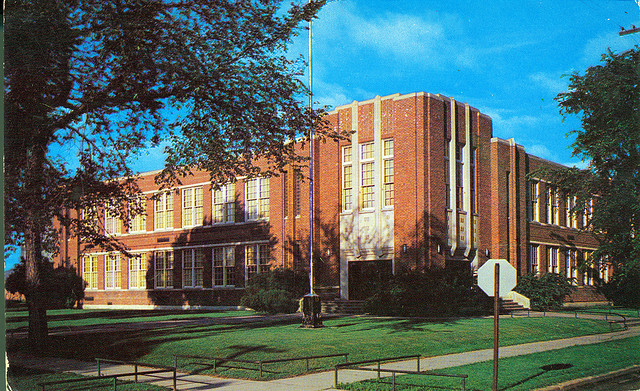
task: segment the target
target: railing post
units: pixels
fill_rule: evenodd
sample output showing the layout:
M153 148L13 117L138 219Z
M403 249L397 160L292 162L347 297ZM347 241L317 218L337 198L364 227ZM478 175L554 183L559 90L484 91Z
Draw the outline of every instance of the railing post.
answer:
M336 388L337 390L338 384L338 366L335 366L334 383L334 388Z
M420 356L417 356L417 372L420 372Z
M175 366L173 369L173 391L177 391L177 370Z
M263 376L263 366L262 359L259 363L260 378L261 377Z
M138 364L135 364L134 367L134 371L135 375L134 380L135 383L138 383Z
M178 362L178 356L176 355L174 355L174 368L177 368L178 364L177 366Z
M98 377L101 377L101 370L100 363L100 359L96 358L98 370Z
M380 374L381 364L379 360L377 363L377 377L379 381L380 378Z
M309 359L307 356L306 361L306 370L308 373L309 369Z
M344 355L345 359L345 363L348 363L348 353L345 353Z
M466 378L462 377L462 391L465 391L466 387Z
M392 372L392 390L395 391L396 389L396 385L395 378L396 380L395 372Z
M116 391L117 391L117 377L114 377L113 380L113 390Z
M216 374L217 367L216 363L217 365L217 361L214 357L213 362L213 366L214 374Z

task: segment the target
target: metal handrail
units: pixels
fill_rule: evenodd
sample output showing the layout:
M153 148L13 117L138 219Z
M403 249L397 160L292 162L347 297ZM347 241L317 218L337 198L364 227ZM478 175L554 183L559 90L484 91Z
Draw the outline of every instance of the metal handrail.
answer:
M377 372L378 381L381 379L380 372L391 373L392 377L392 389L395 391L396 387L396 374L406 374L430 376L461 378L461 389L464 391L466 387L466 380L469 375L449 374L426 371L419 371L419 355L418 358L418 367L417 371L402 370L396 369L388 369L380 368L380 362L383 361L387 362L392 360L395 358L374 360L368 360L363 363L378 363L378 368L363 367L359 366L354 363L344 364L339 364L335 366L334 388L338 388L338 373L339 369L348 369L362 371Z
M348 353L334 353L336 354L306 356L289 358L264 360L247 360L231 358L215 357L191 355L186 355L174 354L175 366L178 367L178 357L212 361L213 363L213 369L214 373L217 373L218 362L233 362L253 364L257 365L257 368L237 367L232 367L234 368L259 371L260 375L258 376L262 377L264 372L270 372L263 368L265 364L294 361L306 360L306 370L309 371L309 360L313 359L337 357L343 356L346 364L348 361Z
M45 391L46 386L70 383L93 381L98 380L113 379L113 390L117 391L117 382L118 378L122 377L135 376L135 382L138 383L138 376L155 374L168 372L172 372L173 386L173 390L177 391L177 374L175 368L165 368L146 371L138 371L137 366L134 372L123 373L103 376L99 374L98 376L92 376L76 379L68 379L55 381L51 381L38 383L42 391Z

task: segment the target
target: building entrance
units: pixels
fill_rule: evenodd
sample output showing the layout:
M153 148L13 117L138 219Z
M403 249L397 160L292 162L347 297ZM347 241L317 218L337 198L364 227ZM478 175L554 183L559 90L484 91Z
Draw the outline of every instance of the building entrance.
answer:
M380 260L376 261L353 261L349 262L349 300L363 300L375 294L381 287L387 284L392 275L392 260Z

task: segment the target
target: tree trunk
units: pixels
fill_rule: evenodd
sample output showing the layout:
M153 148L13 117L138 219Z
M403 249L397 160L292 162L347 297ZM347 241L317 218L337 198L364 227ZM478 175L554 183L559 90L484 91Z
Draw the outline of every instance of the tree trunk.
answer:
M25 179L25 190L29 202L25 203L25 232L24 251L27 292L26 296L29 313L29 324L28 333L29 343L33 349L40 351L44 350L46 346L48 331L46 313L46 293L43 288L43 264L45 260L42 253L42 234L45 229L42 209L44 188L43 181L45 152L40 148L36 147L29 151L27 158Z

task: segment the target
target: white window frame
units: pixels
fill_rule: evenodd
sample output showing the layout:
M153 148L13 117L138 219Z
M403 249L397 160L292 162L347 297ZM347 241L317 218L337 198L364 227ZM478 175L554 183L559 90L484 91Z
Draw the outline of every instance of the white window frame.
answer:
M530 244L529 247L529 253L530 261L531 273L534 273L536 276L540 274L540 245L536 244Z
M182 276L182 288L202 288L204 280L204 270L205 254L203 248L191 248L181 250Z
M182 228L188 228L195 227L203 225L203 186L197 186L195 187L182 188Z
M120 253L110 253L105 256L105 290L117 290L121 289L121 258Z
M122 221L120 217L117 213L112 212L112 210L115 206L114 205L114 201L104 205L104 223L105 233L109 235L120 235L122 232Z
M353 147L350 145L342 147L342 211L347 212L353 210Z
M375 208L375 188L376 178L375 155L375 147L374 142L360 143L360 159L359 163L360 171L360 207L363 209L371 209Z
M245 199L246 207L245 220L250 221L269 220L270 202L269 177L257 177L246 180L245 187Z
M394 207L395 196L394 189L395 176L394 173L394 139L382 139L382 165L383 173L382 177L383 187L383 207L389 209Z
M170 230L173 229L173 193L170 191L164 191L156 195L156 199L154 201L154 231Z
M231 224L235 223L235 183L229 183L219 187L219 188L215 190L212 199L212 207L213 211L212 216L212 224Z
M154 252L153 256L154 262L154 289L170 289L174 287L174 280L173 275L175 260L174 252L170 250L160 250Z
M82 277L86 284L86 290L98 290L98 257L95 255L84 255L82 258Z
M212 286L217 287L235 287L235 246L217 246L212 249ZM221 281L217 281L223 284L216 284L217 276L222 277Z
M265 243L260 244L245 245L245 281L249 281L252 276L270 270L271 266L271 256L270 258L271 250L269 244Z
M539 186L540 182L532 179L529 183L529 215L530 221L535 222L540 222L540 218L539 195Z
M128 277L129 289L141 289L143 290L147 288L147 283L146 278L147 268L146 253L139 253L137 254L133 254L128 260Z
M135 213L135 214L130 211L131 221L129 229L129 233L142 233L146 232L146 219L147 215L146 208L146 195L140 194L133 197L129 200L129 203L135 205L136 209L141 209L144 211L141 213Z
M547 271L550 273L554 273L559 274L559 247L555 246L548 246L547 251Z

